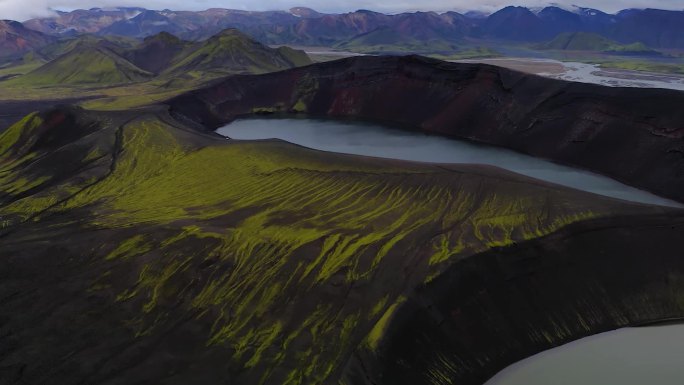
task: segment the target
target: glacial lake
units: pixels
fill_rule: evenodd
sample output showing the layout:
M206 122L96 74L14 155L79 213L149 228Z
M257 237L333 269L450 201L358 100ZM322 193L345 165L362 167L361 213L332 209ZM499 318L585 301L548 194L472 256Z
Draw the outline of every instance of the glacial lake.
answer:
M307 147L332 152L423 162L487 164L553 183L606 196L635 202L675 207L684 207L682 204L626 185L607 177L586 171L556 164L552 162L496 147L476 144L465 141L384 127L370 124L326 120L255 118L237 120L215 132L232 139L241 140L272 139L276 138Z
M485 385L671 385L684 383L684 325L674 325L633 328L626 328L581 339L535 355L510 366L488 381Z

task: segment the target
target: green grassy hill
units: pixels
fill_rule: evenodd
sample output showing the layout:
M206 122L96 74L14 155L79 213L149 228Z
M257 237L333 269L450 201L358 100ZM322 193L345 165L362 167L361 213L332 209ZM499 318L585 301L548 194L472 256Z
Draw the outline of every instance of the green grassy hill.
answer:
M175 367L174 378L213 383L233 377L235 384L294 384L362 383L342 380L355 356L372 365L392 340L387 340L396 314L424 314L412 299L450 269L483 253L545 237L567 226L617 215L656 215L663 209L629 204L551 185L485 166L417 164L334 154L311 150L278 141L236 142L192 131L163 113L148 111L103 114L62 108L28 116L0 136L0 217L1 293L16 292L21 296L5 295L0 312L15 342L12 353L25 376L35 383L63 384L88 375L94 384L112 380L130 384L169 376L168 367ZM527 264L517 273L516 258L481 267L488 272L510 263L515 282L528 279ZM557 263L552 254L540 259L561 272L585 254L577 250L573 258ZM419 374L449 375L448 369L436 366ZM108 369L93 374L91 367L108 359ZM66 365L72 369L52 372L55 365ZM448 357L448 365L466 365Z
M261 73L277 71L305 64L310 64L310 59L302 52L284 48L272 49L252 39L248 36L234 29L227 29L203 42L195 44L179 54L164 73L169 74L179 74L203 72L234 73Z
M576 32L574 33L564 33L560 34L552 40L546 43L541 44L537 47L540 49L553 50L580 50L603 51L618 44L616 42L597 34L584 32Z
M536 46L537 49L548 50L583 51L594 51L619 54L653 54L658 52L651 49L644 44L639 42L628 44L621 44L598 34L585 32L560 33L557 37L550 41Z
M36 51L35 55L40 57L47 61L55 59L78 48L97 47L108 48L119 54L137 45L140 42L132 38L112 36L101 37L89 34L79 36L64 38L57 41Z
M86 47L80 46L54 60L18 78L9 81L15 84L32 85L85 85L89 84L101 86L145 81L152 78L153 74L137 67L110 49L103 47Z
M312 60L304 51L291 48L287 46L282 46L277 48L278 53L283 56L286 60L294 66L303 66L307 65L312 64Z
M22 59L0 64L0 84L5 100L68 100L72 103L80 99L88 108L112 110L147 105L202 86L217 78L233 74L262 73L281 70L311 64L311 60L305 52L287 47L269 48L234 30L228 30L206 41L194 42L184 41L168 33L161 33L136 42L131 39L110 37L102 38L90 35L64 39L42 50L26 54Z
M138 41L130 38L111 36L103 37L87 34L79 36L63 38L55 41L43 47L38 48L27 53L20 58L16 58L9 62L4 63L0 69L0 77L12 78L32 71L51 61L76 49L95 48L106 48L118 54L120 54L138 44Z
M336 45L336 48L361 53L381 53L400 52L429 53L441 53L457 51L459 48L455 42L437 38L425 40L419 40L403 34L399 31L390 27L386 27L377 29L368 33L359 35L349 40Z
M417 39L394 28L387 27L377 29L368 33L362 34L344 42L337 44L335 48L348 51L367 54L421 54L446 60L479 57L497 57L499 53L489 48L476 46L465 41L456 41L438 37L433 37L422 39Z

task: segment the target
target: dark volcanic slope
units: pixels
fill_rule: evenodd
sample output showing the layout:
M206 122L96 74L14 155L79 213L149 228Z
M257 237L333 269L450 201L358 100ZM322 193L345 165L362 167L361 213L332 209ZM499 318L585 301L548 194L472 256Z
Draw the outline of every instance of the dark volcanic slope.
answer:
M0 101L0 135L9 127L31 113L38 110L50 108L60 104L71 103L77 103L86 99L87 98L75 99L69 99L46 100L24 101Z
M191 43L180 39L169 33L163 32L156 35L148 37L139 45L124 54L129 60L140 68L153 73L159 73L170 66L174 59L176 59Z
M417 164L323 153L277 141L237 142L191 130L158 109L123 113L93 113L67 107L28 116L0 137L0 380L12 384L277 384L419 385L456 383L478 385L510 362L585 335L618 327L684 316L684 260L680 246L684 235L684 214L678 210L630 204L555 186L485 166Z
M551 346L559 345L570 336L585 336L649 318L646 314L676 314L680 312L684 282L681 269L684 264L684 254L679 251L668 251L670 239L684 235L684 218L654 218L648 219L616 218L572 225L550 236L503 249L495 249L455 265L431 283L418 289L415 297L404 302L404 311L396 315L394 324L388 327L385 344L379 359L360 354L349 372L350 384L482 384L501 368L516 360L525 358ZM671 297L667 293L678 293Z
M596 171L667 197L684 202L684 92L656 89L615 88L553 80L486 65L448 63L417 57L358 57L261 76L239 76L169 101L173 112L214 128L232 120L237 116L259 112L300 112L321 117L349 118L379 122L503 146L534 155Z

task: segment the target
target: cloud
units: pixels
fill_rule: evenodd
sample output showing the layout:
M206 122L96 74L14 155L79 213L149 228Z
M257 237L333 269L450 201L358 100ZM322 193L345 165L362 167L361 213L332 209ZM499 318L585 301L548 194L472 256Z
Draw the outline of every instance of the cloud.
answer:
M532 7L540 7L548 5L550 1L536 0L481 0L475 2L471 0L375 0L370 6L367 0L230 0L188 0L184 1L172 0L106 0L102 1L72 0L0 0L0 18L20 20L49 15L52 9L63 9L68 10L82 8L128 6L138 6L150 9L199 10L215 7L249 10L283 10L302 5L324 12L345 12L361 9L368 9L391 13L406 11L431 10L440 11L454 10L461 11L470 10L495 11L507 5L520 5ZM610 12L628 8L639 8L684 9L683 0L626 0L622 1L606 0L593 0L586 6ZM578 0L555 0L559 5L569 6L578 2Z
M33 17L47 16L51 14L49 10L48 0L32 0L28 1L24 0L0 0L0 18L4 19L19 20L24 20Z

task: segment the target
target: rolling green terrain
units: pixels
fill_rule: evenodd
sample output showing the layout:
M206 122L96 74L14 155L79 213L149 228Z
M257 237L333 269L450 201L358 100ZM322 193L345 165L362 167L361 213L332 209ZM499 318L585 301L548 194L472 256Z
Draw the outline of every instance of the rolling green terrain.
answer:
M221 74L240 73L258 73L271 72L300 65L310 64L305 54L297 52L291 49L272 49L254 40L235 29L228 29L210 38L200 45L193 45L178 55L162 73L170 75L204 72L217 72Z
M11 62L0 68L0 85L3 89L2 100L25 101L68 99L81 99L87 108L114 110L148 105L196 88L219 77L232 74L265 73L310 64L311 60L304 52L285 47L273 49L263 45L236 30L227 30L207 40L200 42L188 42L166 33L150 37L141 42L133 43L132 39L111 37L103 38L87 35L58 41L26 56L21 60Z
M230 31L202 44L190 61L173 62L176 56L194 46L165 34L146 41L133 52L96 51L115 66L159 57L147 71L152 80L88 91L97 98L82 103L92 108L129 110L108 112L65 106L30 114L0 134L0 371L0 378L32 384L119 383L237 384L478 385L514 361L591 333L684 315L684 266L680 257L684 223L682 210L630 203L573 190L485 166L414 163L320 152L278 141L232 141L209 131L239 116L267 113L336 117L401 124L409 128L514 146L516 142L585 162L594 169L613 164L653 189L653 175L674 195L681 180L668 135L677 135L677 116L659 116L682 96L663 90L650 90L644 102L634 92L582 84L574 85L483 65L446 63L421 57L362 57L262 75L229 77L162 103L156 103L201 83L165 75L183 68L206 74L222 62L242 71L258 71L254 66L306 64L306 56L286 48L264 50ZM16 87L26 94L70 89ZM633 117L636 113L654 117L646 127ZM50 68L71 57L68 53L40 68ZM83 77L65 66L53 73ZM589 130L580 109L593 119ZM83 83L70 88L82 97ZM38 69L5 85L40 73Z
M125 50L129 50L139 45L139 41L132 38L113 36L98 36L87 34L74 37L63 38L52 44L46 46L34 52L35 56L46 61L53 60L78 48L91 47L105 47L111 49L119 54Z
M179 365L181 377L222 375L240 383L271 384L330 383L340 381L353 352L374 355L383 348L386 329L414 287L427 284L458 262L482 252L546 236L570 224L615 215L658 214L662 209L631 205L554 186L488 167L423 165L322 153L281 142L236 142L193 132L159 111L97 114L77 109L60 109L44 114L31 114L0 136L0 207L3 266L12 266L24 259L40 265L58 257L63 282L49 287L22 282L21 274L8 280L0 286L0 293L23 285L33 287L20 297L24 308L11 319L23 342L12 355L29 366L23 378L44 383L66 383L111 353L118 341L128 341L126 350L88 378L98 383L112 374L129 383L159 376L164 367ZM38 323L37 310L59 317L48 303L59 298L66 308L81 309L83 298L90 298L89 310L65 323ZM44 376L70 350L81 367ZM71 338L47 348L43 341L59 327ZM153 349L169 352L129 368L160 340L169 341ZM82 346L88 335L99 335L98 345ZM106 321L95 318L108 308Z
M379 121L410 129L501 145L606 173L680 199L679 115L665 114L682 96L665 90L626 90L561 82L485 65L447 63L420 57L364 57L282 71L311 64L306 53L286 47L269 48L232 29L201 42L188 42L164 32L137 43L88 36L60 42L0 72L19 75L0 82L4 99L55 104L62 98L75 98L82 106L60 106L29 114L0 133L0 342L0 383L52 384L198 384L479 385L509 363L591 333L683 316L684 265L681 256L684 216L678 209L631 203L577 191L486 166L415 163L321 152L278 141L232 141L210 131L240 115L273 114ZM382 31L359 39L351 49L408 49L404 41ZM489 50L432 39L429 48L409 40L410 49L444 49L442 56L495 54Z
M640 71L654 73L684 75L684 60L680 64L670 63L661 63L642 60L615 60L595 59L587 61L599 64L604 68L611 68L628 70L633 71Z
M37 58L32 54L27 54L22 60L14 61L7 63L0 67L0 77L10 78L25 74L34 70L45 64L45 61Z
M575 33L562 33L552 40L546 43L537 46L538 49L551 50L564 50L587 51L605 51L610 50L614 47L622 47L617 43L611 40L598 34L583 32L577 32Z
M347 41L337 44L336 48L362 53L395 52L410 52L423 53L428 52L432 53L456 51L457 47L455 42L437 38L429 40L418 40L414 38L408 38L392 28L380 28L371 32L357 36Z
M446 59L459 59L489 57L500 56L495 50L484 47L472 45L465 41L455 41L437 37L429 39L418 39L407 36L392 28L380 28L371 32L357 36L351 39L335 45L336 49L366 54L422 54L428 56Z
M538 53L557 60L598 64L603 68L617 69L655 73L680 75L684 74L684 60L675 53L656 51L642 43L621 44L597 34L585 32L578 32L574 33L562 33L549 42L528 47L521 47L521 50L533 49L529 53Z
M39 86L62 85L91 85L99 87L128 83L142 82L151 79L154 75L137 67L120 56L110 49L102 47L78 47L59 57L24 75L6 82L7 86Z

